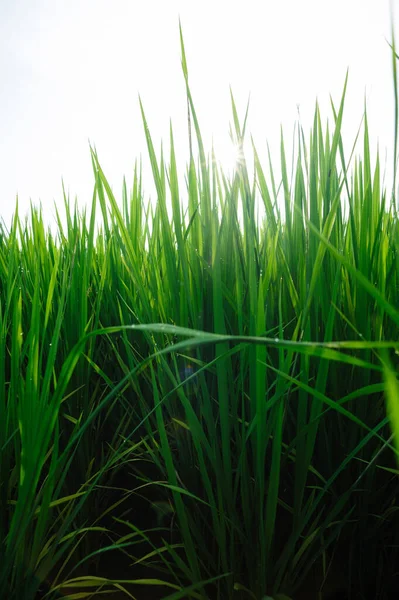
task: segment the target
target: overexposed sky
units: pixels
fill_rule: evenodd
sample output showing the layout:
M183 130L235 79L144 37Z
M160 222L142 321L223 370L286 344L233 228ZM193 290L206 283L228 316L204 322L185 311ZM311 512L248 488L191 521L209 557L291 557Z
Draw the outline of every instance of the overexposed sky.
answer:
M370 133L374 156L378 141L383 162L388 151L388 169L392 171L393 149L393 93L390 47L390 0L248 0L242 1L140 0L0 0L0 173L1 179L0 216L8 225L18 196L21 213L28 210L30 201L42 204L47 222L52 221L54 200L62 207L62 177L72 200L77 196L79 204L90 203L94 184L88 140L96 147L102 167L118 199L124 174L131 186L134 161L142 155L145 192L153 198L154 193L138 99L140 94L158 157L162 140L166 150L169 146L169 118L172 122L179 170L183 178L189 156L185 86L180 64L179 15L182 23L191 88L206 148L210 153L212 136L218 158L228 167L231 155L229 124L232 120L229 88L231 84L241 122L251 94L247 131L253 136L258 152L266 165L268 140L276 168L279 162L279 137L282 124L289 149L299 109L306 136L312 123L316 97L321 105L323 123L333 118L329 106L329 93L338 105L348 66L349 76L343 134L348 157L361 119L366 94ZM179 189L184 202L185 188Z

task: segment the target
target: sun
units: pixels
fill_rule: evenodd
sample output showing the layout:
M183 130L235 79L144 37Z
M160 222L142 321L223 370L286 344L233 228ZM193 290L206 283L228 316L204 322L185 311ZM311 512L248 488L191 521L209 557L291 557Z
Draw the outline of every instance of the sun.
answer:
M242 145L230 139L226 142L215 143L215 157L217 166L220 167L225 175L233 177L239 168L239 167L243 165L245 161Z

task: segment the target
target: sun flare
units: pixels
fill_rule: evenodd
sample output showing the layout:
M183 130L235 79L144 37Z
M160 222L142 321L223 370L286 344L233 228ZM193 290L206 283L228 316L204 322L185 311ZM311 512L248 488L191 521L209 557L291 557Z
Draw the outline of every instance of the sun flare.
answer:
M230 140L227 142L219 145L215 145L215 154L217 166L221 168L224 173L229 176L233 176L239 167L243 165L245 161L244 154L242 147L239 143Z

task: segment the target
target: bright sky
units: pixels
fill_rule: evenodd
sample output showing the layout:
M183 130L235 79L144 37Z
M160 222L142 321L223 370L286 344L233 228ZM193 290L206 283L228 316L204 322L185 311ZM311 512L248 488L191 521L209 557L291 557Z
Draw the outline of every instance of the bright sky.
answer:
M299 109L306 136L310 130L317 97L321 106L323 122L333 119L329 106L329 93L337 105L341 96L346 70L349 66L349 80L344 125L344 142L348 155L361 119L366 94L371 141L374 151L378 140L383 163L388 150L389 170L393 159L393 90L391 70L389 0L249 0L241 1L203 0L196 2L185 0L0 0L0 162L1 184L0 215L8 225L18 194L21 213L28 211L30 199L36 204L41 201L47 222L53 220L55 200L62 208L62 177L73 201L76 195L80 204L90 203L94 184L88 140L96 147L101 165L118 199L124 174L130 187L135 159L143 156L144 191L153 197L154 193L138 99L140 93L158 157L162 139L166 150L169 146L169 119L172 119L179 172L184 176L188 157L187 112L184 81L180 64L179 15L182 23L191 88L207 151L211 151L212 135L218 158L229 167L230 154L229 124L232 120L229 88L231 84L241 121L251 93L248 126L266 168L268 140L276 167L279 162L279 137L282 124L289 149ZM184 202L185 188L179 189ZM246 158L252 162L251 151Z

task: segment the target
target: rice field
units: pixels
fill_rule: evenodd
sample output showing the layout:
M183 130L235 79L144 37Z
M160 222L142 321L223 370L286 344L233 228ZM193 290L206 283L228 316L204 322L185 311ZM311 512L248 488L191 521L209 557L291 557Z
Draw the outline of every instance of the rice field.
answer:
M296 160L291 174L281 136L281 181L275 177L271 165L262 165L253 146L254 177L250 179L244 155L230 178L206 154L188 80L188 70L181 33L182 64L189 110L190 150L184 189L180 186L171 127L169 156L157 158L143 106L142 115L157 196L155 210L146 201L141 173L136 164L131 191L124 182L121 200L114 196L95 150L91 149L95 190L87 210L79 211L64 193L63 206L57 205L57 233L46 228L41 211L32 205L28 220L21 219L16 208L11 228L0 228L0 597L14 600L105 598L228 600L386 599L396 597L399 580L399 403L397 372L399 345L399 234L396 195L383 188L379 158L371 165L367 118L364 114L362 152L345 149L341 134L347 78L338 104L332 102L333 128L324 127L318 106L310 133L298 128ZM232 95L233 139L242 151L246 132L246 116L240 121ZM393 79L396 94L396 54L393 42ZM265 216L257 218L256 200L261 203Z

